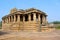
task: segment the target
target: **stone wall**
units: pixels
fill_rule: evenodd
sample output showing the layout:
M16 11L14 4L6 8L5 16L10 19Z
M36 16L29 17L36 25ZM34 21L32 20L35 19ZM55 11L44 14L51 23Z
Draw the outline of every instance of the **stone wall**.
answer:
M7 31L10 31L8 30L13 31L38 31L39 29L40 24L39 23L34 21L29 21L31 22L22 22L18 23L18 22L10 24L7 24L3 25L3 29Z

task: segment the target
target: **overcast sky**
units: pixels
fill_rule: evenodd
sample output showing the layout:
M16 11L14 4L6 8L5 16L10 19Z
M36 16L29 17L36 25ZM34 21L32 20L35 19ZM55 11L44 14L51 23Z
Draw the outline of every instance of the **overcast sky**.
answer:
M13 8L22 9L35 8L36 8L44 12L49 16L47 17L49 22L54 21L60 21L60 0L0 0L0 20L3 20L1 18L6 15L9 14L10 10Z

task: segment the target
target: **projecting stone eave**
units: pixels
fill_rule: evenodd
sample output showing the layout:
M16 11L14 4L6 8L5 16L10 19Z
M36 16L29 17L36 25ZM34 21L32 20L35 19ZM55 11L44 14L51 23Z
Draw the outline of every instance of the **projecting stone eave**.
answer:
M42 14L46 16L49 16L44 12L35 8L32 8L24 10L20 9L18 10L16 8L13 10L17 10L18 11L16 11L12 13L10 12L11 13L1 18L3 19L9 16L17 14L28 14L34 12L38 12L36 13Z
M14 12L13 14L9 14L5 16L2 17L2 19L6 18L12 15L14 15Z
M4 16L3 15L2 20L6 18L8 15Z
M12 13L2 17L2 19L3 19L9 16L17 14L24 14L25 12L22 13L21 11L17 11L17 12Z
M43 14L43 15L48 16L44 11Z
M32 8L24 10L26 11L26 15L28 13L34 12L38 12L36 13L42 14L47 16L47 14L42 11L35 8Z

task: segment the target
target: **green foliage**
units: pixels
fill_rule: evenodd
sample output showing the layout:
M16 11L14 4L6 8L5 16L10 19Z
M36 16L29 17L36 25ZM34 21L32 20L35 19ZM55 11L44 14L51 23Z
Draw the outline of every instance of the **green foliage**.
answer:
M60 29L60 21L54 21L49 23L53 23L56 29Z
M54 24L60 24L60 21L53 21L55 22L51 22Z
M57 27L56 28L56 29L60 29L60 26L59 26Z
M0 30L2 27L2 21L0 21Z

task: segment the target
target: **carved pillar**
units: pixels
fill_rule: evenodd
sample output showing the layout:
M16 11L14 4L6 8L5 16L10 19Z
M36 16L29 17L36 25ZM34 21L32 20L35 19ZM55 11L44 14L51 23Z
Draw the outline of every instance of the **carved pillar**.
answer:
M6 17L5 19L5 23L7 23Z
M36 13L33 14L34 21L36 21Z
M7 16L7 20L9 24L9 18Z
M24 28L25 24L24 26L25 22L25 16L23 16L23 25L22 29L24 32L25 26Z
M14 22L16 22L16 16L14 14Z
M11 22L13 22L13 17L11 15Z
M5 22L7 23L7 18L5 18Z
M9 23L9 18L7 16L7 23Z
M23 23L25 20L25 16L23 16Z
M12 23L14 20L14 16L12 14Z
M44 24L46 24L46 17L44 15Z
M45 17L45 23L48 24L47 17Z
M6 18L7 22L8 24L8 18Z
M40 14L38 16L38 20L41 21Z
M28 19L30 22L31 20L31 14L29 14Z
M9 24L10 22L10 16L8 17L9 19Z
M45 24L46 20L45 22L45 16L43 14L42 19L42 24Z
M44 16L42 14L42 24L44 24Z
M20 15L18 15L17 23L18 22L20 22Z

